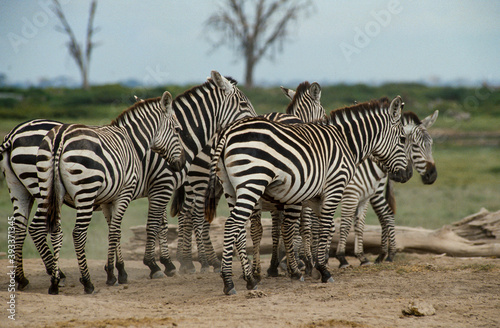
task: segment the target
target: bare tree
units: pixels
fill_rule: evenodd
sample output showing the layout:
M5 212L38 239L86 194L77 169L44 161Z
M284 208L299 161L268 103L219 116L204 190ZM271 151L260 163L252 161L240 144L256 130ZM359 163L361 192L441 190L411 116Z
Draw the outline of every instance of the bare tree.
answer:
M233 46L237 52L242 55L245 60L245 84L248 88L253 86L253 74L255 65L266 55L273 56L275 51L281 52L291 24L297 21L302 16L307 14L312 5L311 0L274 0L270 1L262 0L247 1L243 0L225 0L217 12L210 16L206 23L207 27L212 29L220 35L219 39L211 42L214 48L224 45ZM252 13L248 13L246 9L253 6Z
M58 0L53 0L54 4L54 12L58 17L62 25L55 28L60 32L67 34L69 38L67 45L70 55L75 61L80 71L82 79L82 88L88 90L89 88L89 84L88 77L92 50L96 44L92 42L92 36L99 30L93 27L94 20L97 4L97 0L93 0L90 6L89 18L87 26L87 32L86 37L85 50L83 51L74 34L62 10L61 5Z

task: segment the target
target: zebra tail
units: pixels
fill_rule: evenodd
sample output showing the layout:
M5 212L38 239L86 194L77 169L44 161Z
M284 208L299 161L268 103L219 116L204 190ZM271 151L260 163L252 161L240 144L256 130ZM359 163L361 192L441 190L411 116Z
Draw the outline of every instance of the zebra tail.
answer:
M170 213L171 217L174 217L179 215L182 207L185 201L185 188L183 183L174 193L171 200L171 204Z
M393 188L393 182L390 180L392 179L387 179L388 181L386 185L385 194L385 198L387 201L389 208L392 210L393 214L396 214L396 201Z
M63 143L60 139L61 133L56 133L56 137L53 139L52 148L52 155L49 160L50 167L52 167L52 171L49 170L48 181L47 195L48 199L47 201L48 205L47 210L47 228L50 233L54 233L57 231L58 227L61 206L59 194L60 194L61 179L60 175L59 166L59 160L61 156Z
M215 138L212 150L213 151L215 147L215 152L212 156L210 167L209 179L206 191L205 198L205 218L210 224L215 217L216 213L216 208L218 203L217 190L217 175L216 173L217 165L226 141L225 135L221 137L223 133L222 131L219 135L219 138Z

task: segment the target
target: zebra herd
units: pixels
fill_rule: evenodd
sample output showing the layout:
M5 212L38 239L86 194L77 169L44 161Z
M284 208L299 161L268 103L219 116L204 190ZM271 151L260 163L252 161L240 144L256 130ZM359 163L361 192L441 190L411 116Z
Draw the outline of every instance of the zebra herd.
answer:
M232 277L232 261L234 249L239 255L248 289L255 289L261 277L259 246L262 235L261 210L270 210L273 220L273 254L268 274L275 277L279 261L277 252L280 235L284 241L289 274L294 279L303 279L297 260L296 249L300 248L307 274L314 268L319 271L323 282L334 281L327 266L330 243L335 228L333 218L337 207L342 200L342 217L337 255L342 267L348 265L345 259L345 240L354 221L356 237L356 255L363 265L369 262L363 254L362 235L367 204L369 200L378 215L382 228L382 251L376 261L391 260L395 253L394 214L391 180L405 182L410 178L414 166L426 184L433 183L437 175L432 154L432 140L427 131L437 118L437 112L421 121L412 112L402 112L404 104L401 98L372 100L326 113L320 103L321 87L316 83L301 83L296 91L281 88L291 101L285 114L272 113L259 117L249 100L232 79L213 71L210 78L173 99L167 91L159 98L139 100L106 126L89 126L37 119L20 124L9 133L0 147L1 164L12 202L15 227L15 250L16 282L22 291L29 283L22 267L22 249L28 230L51 278L49 294L57 294L66 277L57 264L63 237L60 210L63 203L75 208L77 215L73 236L73 240L85 293L94 292L85 255L86 233L94 211L102 210L108 224L107 284L126 283L127 279L120 243L122 216L133 199L148 197L147 240L143 263L150 268L151 279L164 276L154 257L156 239L160 245L160 261L165 267L165 274L172 275L176 270L169 253L166 236L167 228L166 206L172 196L172 213L179 216L179 237L177 255L182 271L192 271L191 242L194 229L202 269L212 265L222 276L225 294L236 294ZM222 262L216 257L209 235L209 222L213 219L217 202L224 192L231 212L225 224ZM251 236L254 246L253 265L246 254L246 224L251 221ZM30 212L36 200L37 205L33 220L29 223ZM53 252L47 240L49 233ZM118 271L118 279L114 273L114 266Z

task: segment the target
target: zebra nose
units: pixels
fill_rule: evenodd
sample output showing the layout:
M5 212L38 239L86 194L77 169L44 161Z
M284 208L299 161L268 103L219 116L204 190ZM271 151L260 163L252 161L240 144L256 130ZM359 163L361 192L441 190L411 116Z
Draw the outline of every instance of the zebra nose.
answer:
M437 172L436 168L434 164L428 164L426 168L428 168L427 169L424 175L421 176L422 182L425 184L433 184L437 178Z
M413 172L413 169L411 165L410 165L405 169L400 169L394 173L390 173L389 176L390 179L394 181L404 183L408 181L412 176Z

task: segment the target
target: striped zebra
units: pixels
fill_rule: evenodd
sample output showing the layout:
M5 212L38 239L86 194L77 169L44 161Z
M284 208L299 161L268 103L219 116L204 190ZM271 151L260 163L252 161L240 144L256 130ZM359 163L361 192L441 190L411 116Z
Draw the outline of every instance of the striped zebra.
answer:
M215 151L211 164L209 184L206 195L205 217L211 222L215 214L215 191L216 171L224 186L224 191L230 207L231 213L225 224L224 243L221 273L224 284L224 293L229 295L236 293L232 279L232 258L234 245L239 253L248 290L254 289L259 282L253 277L246 254L246 240L244 226L261 199L276 204L277 208L284 211L283 234L291 276L295 279L302 279L293 252L294 223L298 221L303 205L311 207L319 217L320 230L316 268L321 273L323 282L334 281L327 267L325 255L328 249L329 235L333 225L333 216L336 208L341 199L343 191L354 174L356 168L367 156L372 155L388 167L398 181L405 182L408 178L408 163L404 151L404 133L401 121L402 99L398 96L390 102L387 98L333 111L323 122L285 125L260 118L247 119L236 123L221 132L214 146Z
M363 234L367 207L369 202L377 215L382 228L381 243L381 254L376 258L376 263L382 262L387 255L387 261L392 261L396 252L395 229L394 225L395 205L394 196L392 192L392 183L387 174L379 166L368 158L359 167L356 173L344 192L341 205L340 239L337 247L336 256L340 263L339 268L350 266L345 257L346 240L354 221L355 238L354 249L355 256L360 260L362 266L370 263L363 252ZM421 121L414 112L406 112L402 115L402 119L408 145L408 156L417 172L420 173L423 184L433 184L437 177L437 172L432 153L432 138L427 130L433 125L438 116L438 110Z
M210 225L203 217L204 205L204 197L209 176L210 158L209 149L207 149L203 156L199 156L192 165L183 190L178 188L173 199L171 216L179 215L179 235L177 253L177 257L181 265L180 272L194 272L195 268L192 262L192 235L194 229L198 252L198 260L202 266L202 272L207 271L209 266L213 266L215 271L220 270L220 262L217 257L210 239L209 230ZM280 113L271 113L263 115L266 119L287 124L297 123L322 119L326 114L320 102L321 88L319 84L315 82L311 84L306 81L298 85L297 91L281 87L282 91L291 101L286 110L286 114ZM263 229L260 223L260 210L252 215L252 238L255 242L254 266L260 273L260 261L258 245L260 241L259 230ZM275 209L271 206L268 210L274 213Z
M160 184L155 184L155 180L159 182L158 175L162 170L159 164L150 168L147 180L150 184L148 188L138 192L142 197L148 195L151 205L151 187L157 192L167 194L163 206L168 202L173 190L179 186L194 158L209 141L218 129L242 117L255 116L255 111L247 97L236 86L236 81L222 76L216 71L212 71L211 76L204 84L194 87L175 98L172 105L174 113L182 128L181 135L186 158L186 168L183 172L182 179L175 180L172 189L166 189ZM154 246L156 235L148 233L145 260L148 258L154 261ZM159 218L162 226L160 233L160 245L166 245L166 223L164 210ZM150 265L152 278L154 272ZM169 250L161 247L162 253L164 249Z
M22 124L11 131L4 141L2 155L2 164L14 207L14 218L21 223L16 226L16 277L21 290L30 282L25 278L22 268L22 246L26 233L26 228L30 210L34 200L32 196L36 191L38 184L36 165L36 156L38 147L46 133L53 127L62 123L45 120L34 120ZM165 267L165 274L170 275L175 271L175 267L170 259L166 238L167 228L165 217L166 206L174 189L181 185L185 173L181 174L170 169L167 162L154 152L149 151L143 163L143 175L146 183L140 185L144 189L137 192L138 197L148 197L149 201L146 251L144 262L151 270L150 277L155 278L161 276L161 271L154 259L154 251L157 229L161 225L159 240L160 244L160 261ZM235 87L236 81L222 77L219 73L214 71L208 82L190 90L175 99L173 105L178 112L177 116L184 117L183 122L206 122L213 125L223 125L241 116L253 115L254 111L245 95ZM118 269L118 281L123 284L126 280L126 274L123 264L123 260L118 260L116 265ZM52 275L53 258L47 246L45 262L49 275ZM213 122L207 121L209 116L217 117ZM201 144L206 141L202 138L193 145ZM193 142L191 135L186 134L185 138ZM191 152L195 154L198 150L194 147ZM199 126L193 126L191 130L199 129ZM116 259L122 259L120 251ZM185 103L198 105L189 107ZM195 135L203 135L199 132Z
M93 210L100 205L106 216L111 218L108 225L109 231L108 261L106 268L108 275L107 283L113 285L117 280L113 273L114 257L121 233L121 219L131 200L137 197L138 186L145 181L142 170L142 163L150 149L166 159L173 171L181 171L185 164L185 158L179 134L179 128L172 110L172 96L166 91L162 97L138 102L123 112L109 125L96 127L74 124L58 125L51 129L43 139L37 154L37 166L39 193L36 198L38 205L35 215L29 227L29 232L42 257L46 256L42 252L47 250L46 243L46 234L50 233L60 237L54 245L53 267L49 294L57 294L60 277L58 266L59 255L62 239L60 220L60 209L64 199L69 197L75 206L77 214L73 238L81 273L81 280L86 293L93 293L94 287L91 282L85 255L85 246L88 226L92 217Z
M15 232L14 231L15 272L15 280L18 285L17 290L24 290L29 283L29 281L24 274L22 258L23 246L27 233L27 229L30 213L35 200L35 196L39 193L38 188L38 180L36 164L36 157L39 146L45 135L55 126L63 125L58 121L36 119L22 123L11 130L5 137L3 142L0 146L0 163L9 191L11 201L13 205L13 213ZM52 257L47 260L47 273L52 276L53 262ZM64 279L64 275L61 271L61 279ZM50 236L56 237L56 234ZM53 243L57 243L54 239Z

